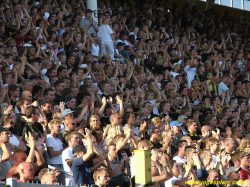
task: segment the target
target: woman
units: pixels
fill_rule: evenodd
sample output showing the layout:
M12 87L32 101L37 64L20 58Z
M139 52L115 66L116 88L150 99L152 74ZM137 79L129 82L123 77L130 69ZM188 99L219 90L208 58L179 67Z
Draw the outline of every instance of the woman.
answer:
M11 133L14 132L14 128L16 120L16 118L12 118L11 116L6 116L3 121L3 126L7 128L9 128L9 141L6 146L10 148L12 152L19 151L24 152L28 149L27 148L25 144L21 139L20 137L14 134Z
M97 115L92 115L90 118L90 122L89 120L90 125L90 129L99 128L101 127L100 117Z
M244 150L246 147L246 149L250 149L250 137L246 137L244 138L243 138L240 144L239 148L241 151L245 151L249 152L249 150Z
M123 121L124 129L128 126L131 130L132 128L134 133L137 137L138 136L140 131L137 126L136 124L135 115L133 112L126 112L123 117Z

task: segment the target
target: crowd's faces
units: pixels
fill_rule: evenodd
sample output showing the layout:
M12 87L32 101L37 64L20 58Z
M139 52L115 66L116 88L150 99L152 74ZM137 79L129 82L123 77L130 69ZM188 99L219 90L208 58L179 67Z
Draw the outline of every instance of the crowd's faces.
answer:
M65 87L65 83L60 83L56 88L57 92L62 92L62 91Z
M150 114L152 112L153 108L151 104L152 103L146 103L145 106L146 109L148 109L148 113Z
M99 127L100 127L100 119L98 118L92 118L90 124L90 125L92 128Z
M232 139L228 141L227 146L230 150L232 150L236 149L236 145L234 140Z
M71 109L75 109L76 105L76 101L73 97L68 104L67 107Z
M26 166L23 170L23 177L26 179L32 180L34 178L34 174L35 172L33 168L33 166L30 162L27 166L27 168Z
M201 104L197 104L199 105L193 106L193 110L196 111L201 111Z
M53 91L48 91L48 95L45 95L45 97L48 101L53 102L55 98L55 92Z
M9 92L11 93L11 96L15 97L19 97L20 95L20 89L18 88L14 91Z
M243 131L241 127L237 127L235 130L234 134L236 138L240 138L239 139L243 138Z
M158 139L160 135L160 130L159 129L155 129L152 133L151 131L151 137L155 139Z
M57 135L59 135L61 131L61 124L59 123L56 124L55 123L52 129L53 132Z
M113 145L109 147L108 152L109 156L113 158L116 158L118 156L117 153L116 147L117 146Z
M197 132L197 124L198 123L194 122L189 126L189 131L192 132Z
M68 120L70 121L67 123L68 130L71 131L75 130L76 126L76 124L75 120L73 120L72 118Z
M154 100L155 98L155 97L154 93L149 93L149 94L146 98L146 100Z
M0 140L4 143L8 143L9 141L10 134L9 131L4 131L0 133Z
M27 90L29 90L31 93L33 90L33 83L31 82L29 82L24 89Z
M181 167L179 166L177 166L179 165L175 162L172 168L173 172L173 174L176 178L177 177L180 175L180 171Z
M105 84L103 88L103 92L104 91L108 93L110 93L111 89L111 88L110 84Z
M13 75L9 74L6 78L5 80L5 84L11 84L12 83L14 78L13 79Z
M171 108L170 103L166 103L164 107L162 108L164 112L165 111L169 112L170 110L170 106Z
M214 171L213 171L211 172L210 172L207 180L210 181L219 181L219 173Z
M100 172L98 176L97 175L98 181L99 186L106 186L107 185L110 178L109 179L109 175L107 171L104 171Z
M30 106L30 103L28 101L24 101L23 105L20 106L21 109L25 111L28 106Z
M241 178L240 173L238 171L234 171L236 172L233 172L230 174L230 178L234 181L239 181Z
M245 166L250 166L250 156L243 156L245 157L241 158L241 164Z
M179 106L181 104L182 100L182 98L181 97L177 97L173 100L173 104L176 106Z
M96 138L97 143L98 142L102 142L103 138L103 134L102 130L98 130L97 132L96 130L96 135L97 133Z
M51 103L45 103L47 104L40 106L42 107L42 111L46 114L50 114L52 109L52 107Z
M214 117L210 120L212 121L209 121L209 126L213 127L212 128L217 126L217 124L218 122L216 117Z

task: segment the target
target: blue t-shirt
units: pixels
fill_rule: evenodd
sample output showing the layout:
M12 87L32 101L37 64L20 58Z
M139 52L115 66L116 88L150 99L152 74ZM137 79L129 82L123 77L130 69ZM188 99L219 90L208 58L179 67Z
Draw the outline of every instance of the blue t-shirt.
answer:
M83 157L78 157L80 158L75 159L72 164L71 169L73 173L73 177L76 185L85 186L91 185L91 172L89 166L91 165L87 162L84 162L83 159Z

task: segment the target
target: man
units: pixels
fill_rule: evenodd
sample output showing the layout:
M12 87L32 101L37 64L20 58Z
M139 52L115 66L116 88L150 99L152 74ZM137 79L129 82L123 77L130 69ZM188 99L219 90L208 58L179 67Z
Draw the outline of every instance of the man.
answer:
M21 98L25 98L29 100L29 104L31 104L33 99L32 96L32 95L31 91L27 90L23 90L21 94Z
M211 187L215 187L217 186L213 183L212 182L217 181L219 181L219 170L215 169L212 169L208 170L209 175L208 176L207 181L211 182L210 184L210 185L207 186Z
M227 138L224 140L225 150L226 153L231 155L235 150L238 146L236 145L236 141L232 138Z
M209 148L212 155L212 159L214 163L216 163L216 159L218 154L218 152L220 149L220 142L217 138L213 137L210 137L207 141L208 148Z
M16 85L9 85L8 88L9 90L9 94L10 102L13 107L14 109L16 105L16 103L20 95L20 90L18 86Z
M228 85L230 84L230 80L231 80L229 75L227 74L225 74L222 79L218 86L218 95L220 96L224 90L226 93L227 89L228 91L229 89Z
M62 100L63 102L62 93L63 89L65 88L65 84L64 81L60 80L59 80L57 81L56 81L54 85L56 90L54 103L58 105L59 105Z
M185 149L187 146L187 142L186 140L182 140L178 142L177 146L178 150L177 155L173 157L173 161L174 159L178 165L178 166L182 166L186 161L187 160L185 156Z
M89 9L88 8L85 12L85 18L81 20L80 27L81 29L85 28L88 29L90 35L91 34L96 34L97 31L98 33L98 24L93 20L92 15L93 11Z
M37 123L39 119L40 115L38 108L33 106L28 106L25 112L25 114L27 118L26 123L23 129L22 137L24 142L28 142L25 140L28 138L29 132L30 132L36 141L36 145L38 145L40 146L39 151L44 151L44 147L43 143L45 143L46 142L47 134L45 130L43 128L40 123Z
M54 103L55 95L55 93L53 89L49 88L45 90L44 93L44 98L47 99L52 105Z
M95 184L91 186L94 187L104 187L108 185L109 176L108 171L108 169L104 167L99 167L101 168L97 168L94 172L93 176Z
M250 173L249 167L250 159L250 153L244 152L240 155L240 166L242 169L240 171L241 180L245 180L249 179Z
M72 152L74 147L78 145L80 140L79 133L75 131L71 131L73 132L69 132L66 136L66 140L68 144L68 146L62 153L62 157L63 167L65 171L70 172L72 173L71 166L74 159L73 153ZM65 185L68 186L75 186L74 180L73 177L66 175L65 178Z
M33 180L34 176L34 172L35 174L33 167L34 166L30 163L26 162L23 162L19 164L17 168L17 170L20 176L20 179L16 181L19 182L23 183L27 183L31 180Z
M173 177L168 180L164 183L166 187L167 186L185 186L185 183L188 179L189 174L192 168L192 166L189 162L185 167L185 173L183 177L180 177L180 171L181 167L177 164L175 160L171 160L173 161L170 161L170 165L173 172Z
M64 67L59 67L57 70L57 72L59 80L65 79L67 74L67 69Z
M200 138L198 134L197 133L197 122L194 120L190 120L192 119L188 120L187 124L186 125L189 133L187 135L191 137L189 138L191 138L193 142L198 142L196 141L200 140Z
M240 175L239 171L241 171L241 168L234 167L230 167L226 172L226 177L227 175L229 182L230 180L231 185L230 186L232 185L232 186L236 187L240 187L241 186L237 185L237 183L240 179ZM234 185L231 184L236 184Z
M48 154L47 161L47 163L59 169L63 169L62 159L62 155L61 155L64 149L63 148L61 140L58 137L60 133L61 129L61 125L59 120L54 119L49 122L48 126L51 133L47 135L47 144L46 142ZM62 173L58 176L58 180L60 184L65 184L64 176Z
M115 43L114 32L112 30L109 25L110 19L111 18L104 18L103 23L99 28L99 30L97 34L99 39L100 39L101 45L101 56L103 56L107 54L107 51L112 59L114 59L114 41Z
M67 118L64 122L65 130L63 134L62 135L64 139L63 140L63 145L64 147L68 146L66 139L67 134L70 132L75 130L76 128L76 121L72 118Z
M177 94L178 95L175 95L173 100L171 104L170 113L169 112L171 119L176 120L177 120L179 115L181 114L181 109L180 111L179 106L181 103L181 96Z
M51 110L52 112L52 107L51 102L46 99L42 99L39 103L40 106L42 111L45 115L47 122L48 124L53 118L52 119L52 114Z
M91 138L91 132L86 127L85 132L85 136L87 140L88 144L88 148L86 150L85 146L81 145L78 145L73 148L73 152L75 159L72 164L71 168L73 173L73 177L76 185L87 185L85 186L91 185L91 173L88 162L94 153L93 148L93 146Z
M31 134L29 132L29 136L28 141L27 139L30 149L28 157L27 157L26 153L17 151L18 152L14 152L13 157L12 156L14 165L8 170L8 172L6 176L8 178L19 178L18 172L17 169L19 164L23 162L32 163L33 165L34 171L37 171L45 162L43 157L39 151L38 152L35 145L35 141ZM34 156L36 156L36 160L37 160L34 164Z
M241 141L243 137L243 130L241 126L235 126L237 127L233 127L232 130L232 134L237 141L240 142L241 142Z
M42 175L41 180L41 184L53 185L57 185L58 183L57 179L54 173L44 173L46 174Z
M150 140L152 144L152 149L162 149L163 145L162 147L162 143L161 145L159 142L160 131L157 127L153 126L149 128L148 133L150 137Z
M219 115L218 113L216 117L218 121L218 123L219 123L217 128L221 131L220 132L221 136L225 138L227 137L225 127L226 129L227 124L227 120L228 118L225 114L219 113Z
M6 175L9 169L11 168L12 164L11 153L8 148L7 149L6 143L9 142L9 129L4 127L0 127L0 154L2 158L1 164L1 168L0 175L2 177L6 177Z

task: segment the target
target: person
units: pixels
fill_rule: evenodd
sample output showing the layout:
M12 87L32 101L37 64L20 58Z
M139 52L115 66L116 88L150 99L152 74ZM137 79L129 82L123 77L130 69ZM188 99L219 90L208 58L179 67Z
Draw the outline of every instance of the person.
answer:
M64 149L63 148L61 140L58 137L60 133L61 129L61 125L59 120L54 119L49 122L48 126L51 133L47 135L47 141L46 146L48 150L46 151L48 152L47 163L57 168L58 169L63 169L62 156L63 155L61 155ZM58 182L61 184L65 184L64 175L61 173L58 177Z
M103 23L99 28L99 31L97 33L98 38L100 39L101 45L101 56L103 56L107 54L107 51L112 59L114 59L114 45L115 41L114 37L114 33L110 27L109 25L110 19L111 18L104 18Z
M96 187L104 187L108 185L109 178L108 169L104 167L99 167L101 168L97 168L94 172L93 176L95 184L91 186Z
M41 184L51 185L55 185L58 184L57 178L56 177L54 173L45 173L41 178Z
M62 159L63 167L65 171L70 172L72 173L71 166L74 160L73 152L73 148L78 145L79 145L80 141L79 133L75 131L71 131L73 132L69 132L66 136L66 140L68 144L68 146L67 148L63 150L62 155ZM73 177L66 175L65 178L65 182L66 186L73 186L75 185Z
M34 172L35 174L33 167L34 166L30 163L26 162L22 162L18 165L17 170L19 174L20 177L21 178L16 181L22 183L27 183L31 180L33 180L34 176Z
M85 138L86 138L88 142L88 146L87 148L83 145L78 145L73 148L73 152L75 159L72 164L71 169L73 173L73 175L74 181L76 185L91 185L91 172L89 167L90 163L90 159L94 152L93 147L90 130L89 130L85 128Z

